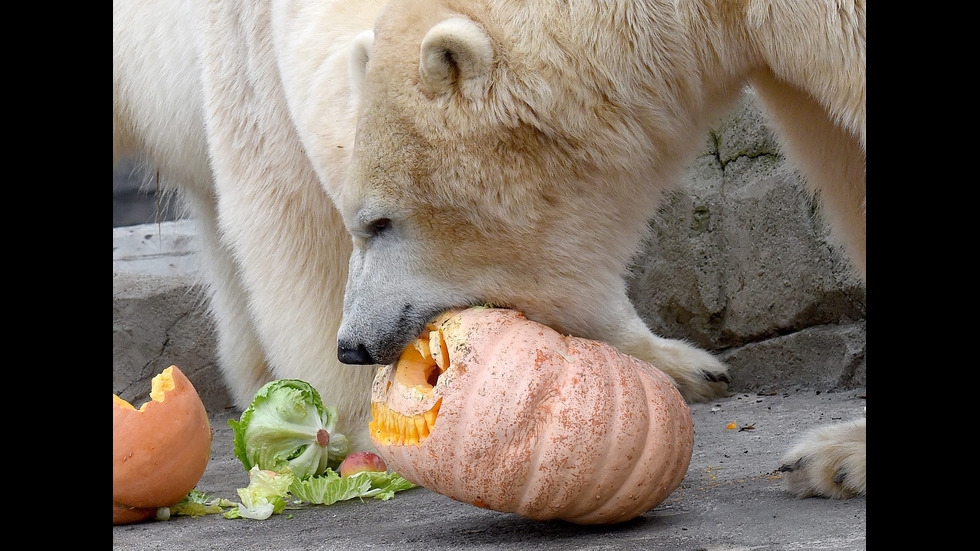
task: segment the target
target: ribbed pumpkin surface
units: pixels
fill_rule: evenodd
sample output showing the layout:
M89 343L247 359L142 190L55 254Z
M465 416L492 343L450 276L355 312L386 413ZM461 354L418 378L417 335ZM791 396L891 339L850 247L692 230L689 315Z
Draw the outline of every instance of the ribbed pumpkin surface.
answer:
M605 343L562 335L511 310L476 308L456 313L438 324L450 362L430 390L423 385L405 386L396 375L398 364L380 368L372 388L376 412L384 411L389 421L371 423L378 451L392 469L418 484L459 501L535 519L561 519L580 524L614 523L632 519L661 503L682 481L692 456L694 431L689 409L667 376L647 363L621 353ZM426 436L407 440L410 444L396 444L387 432L396 424L391 418L425 416L435 405L439 408Z

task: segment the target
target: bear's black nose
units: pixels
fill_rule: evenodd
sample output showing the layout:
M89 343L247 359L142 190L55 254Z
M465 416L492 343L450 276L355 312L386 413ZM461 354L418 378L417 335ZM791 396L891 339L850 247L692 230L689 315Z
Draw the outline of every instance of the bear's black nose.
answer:
M373 359L363 343L359 343L355 348L341 342L338 346L338 358L341 363L352 365L371 365L376 363Z

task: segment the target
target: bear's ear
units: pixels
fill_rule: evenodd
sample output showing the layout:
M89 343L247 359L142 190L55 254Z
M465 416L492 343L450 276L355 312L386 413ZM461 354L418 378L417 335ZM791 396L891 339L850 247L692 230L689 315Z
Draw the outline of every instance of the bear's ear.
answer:
M489 37L481 27L471 20L463 17L452 17L437 24L430 29L421 43L420 62L419 72L423 83L431 90L438 92L448 90L455 84L464 96L474 100L486 94L494 53L492 44Z
M349 64L349 73L351 93L351 99L355 101L359 98L363 90L365 79L367 64L370 56L374 41L374 34L372 30L365 30L360 33L353 39Z

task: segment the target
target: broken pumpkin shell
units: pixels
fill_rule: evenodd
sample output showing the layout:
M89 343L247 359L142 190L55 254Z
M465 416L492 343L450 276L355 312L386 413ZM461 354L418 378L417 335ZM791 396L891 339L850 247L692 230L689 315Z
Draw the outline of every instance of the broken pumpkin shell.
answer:
M624 354L602 342L564 336L509 309L474 308L442 315L396 364L380 367L373 384L371 438L388 466L412 482L459 501L540 520L559 519L581 524L609 524L633 519L661 503L682 482L692 457L694 428L690 410L668 376L650 364Z
M124 524L141 521L155 516L158 508L172 506L182 499L199 481L209 461L212 433L206 409L191 381L175 366L170 366L151 380L150 399L138 409L114 394L113 399L113 524Z

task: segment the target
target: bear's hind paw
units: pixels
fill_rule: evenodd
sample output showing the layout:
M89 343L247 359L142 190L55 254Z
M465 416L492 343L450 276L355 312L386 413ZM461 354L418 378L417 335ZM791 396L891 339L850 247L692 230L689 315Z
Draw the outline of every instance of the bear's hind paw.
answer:
M800 498L809 497L847 498L866 495L866 420L862 420L823 427L810 431L784 457L778 471L782 473L787 491Z

